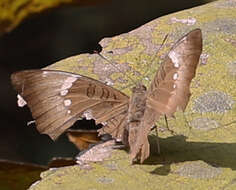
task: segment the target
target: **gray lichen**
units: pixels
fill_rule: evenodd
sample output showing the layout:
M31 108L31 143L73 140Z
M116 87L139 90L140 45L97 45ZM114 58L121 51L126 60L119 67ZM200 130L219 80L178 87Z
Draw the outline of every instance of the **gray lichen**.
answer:
M195 162L190 162L184 163L181 167L177 169L174 173L176 173L181 176L186 177L201 179L210 179L215 177L221 174L223 169L211 166L206 163L202 161L193 161Z
M209 112L222 113L228 110L232 109L234 102L232 98L230 96L223 92L215 91L210 91L197 98L194 102L194 105L193 110L196 112L204 113Z
M214 129L218 127L219 127L219 123L217 121L207 118L198 118L194 119L194 120L190 122L190 125L196 129L203 130L207 130Z

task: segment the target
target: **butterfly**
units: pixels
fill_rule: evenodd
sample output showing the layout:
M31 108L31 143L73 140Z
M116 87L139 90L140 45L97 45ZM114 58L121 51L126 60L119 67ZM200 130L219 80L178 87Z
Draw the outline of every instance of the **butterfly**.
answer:
M99 135L105 134L109 134L114 138L121 141L130 148L130 155L132 162L136 161L143 163L149 156L150 150L148 139L148 135L155 122L162 116L172 117L178 108L184 111L190 98L190 84L195 75L196 70L202 50L202 34L200 29L195 29L185 35L175 43L164 59L148 89L143 84L139 83L132 89L132 93L130 97L120 91L97 80L81 75L55 70L27 70L16 72L11 75L12 84L18 93L18 105L22 107L27 104L31 111L39 132L48 135L54 140L81 118L94 119L97 124L100 123L104 126L98 130Z

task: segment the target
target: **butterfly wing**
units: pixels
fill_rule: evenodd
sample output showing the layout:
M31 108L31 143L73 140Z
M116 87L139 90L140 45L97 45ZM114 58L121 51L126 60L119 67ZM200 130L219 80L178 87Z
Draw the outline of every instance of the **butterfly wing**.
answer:
M105 125L103 130L104 134L107 130L113 133L113 137L121 138L123 130L118 126L123 122L119 119L124 119L128 108L128 101L129 99L126 95L119 91L96 80L87 77L61 71L45 70L27 70L18 72L12 74L11 78L13 86L19 94L18 106L23 106L27 103L32 113L32 115L35 120L38 131L41 133L47 134L54 140L68 128L74 124L80 118L85 117L88 119L95 119L96 123L102 123ZM116 122L112 122L114 119Z
M186 107L190 97L190 85L191 81L195 75L196 70L202 50L202 35L200 29L195 29L180 39L173 47L166 57L162 65L161 65L154 78L147 93L146 108L141 124L140 123L141 128L138 132L137 139L134 150L131 154L132 161L138 159L142 163L149 155L149 145L147 137L151 127L155 125L155 123L161 115L173 116L178 108L184 111Z
M163 64L162 63L152 82L148 91L147 106L151 108L156 112L161 115L173 116L178 108L184 111L186 107L190 97L190 84L195 75L196 70L202 50L202 35L200 29L195 29L180 39L173 47L166 57Z
M100 139L102 138L98 137L98 133L97 130L72 130L70 129L66 131L67 136L70 142L71 142L81 151L88 149L90 144L95 144L102 140Z

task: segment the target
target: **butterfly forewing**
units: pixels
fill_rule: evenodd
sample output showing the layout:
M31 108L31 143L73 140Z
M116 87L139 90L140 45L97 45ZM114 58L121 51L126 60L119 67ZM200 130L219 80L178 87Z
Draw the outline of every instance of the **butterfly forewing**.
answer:
M152 82L148 92L147 105L155 110L160 113L172 116L175 111L179 108L182 110L184 110L189 100L190 94L190 84L192 79L195 75L196 70L202 50L202 35L200 29L195 29L180 39L174 46L168 54L165 59L163 63L160 67L155 77Z
M105 128L112 128L116 133L116 126L113 126L111 122L115 118L120 123L122 123L123 115L128 110L128 97L123 93L96 80L87 77L61 71L43 70L29 70L25 71L22 71L12 74L12 84L18 92L24 99L31 110L33 117L36 121L38 132L48 134L53 139L55 139L68 128L77 120L82 117L85 117L89 119L94 119L100 123L104 123L107 121Z

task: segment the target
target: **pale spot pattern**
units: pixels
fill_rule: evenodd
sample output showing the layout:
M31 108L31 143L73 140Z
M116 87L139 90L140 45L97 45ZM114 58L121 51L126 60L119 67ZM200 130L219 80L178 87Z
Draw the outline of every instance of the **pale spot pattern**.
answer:
M179 63L174 63L174 67L179 68Z
M36 123L36 121L34 120L29 121L27 122L27 126L29 126Z
M102 122L101 124L104 126L108 125L107 124L107 122Z
M84 111L82 115L82 117L84 117L88 120L94 119L92 112L92 111L93 110L89 109L85 111Z
M68 92L68 90L62 90L60 93L61 96L65 96Z
M68 93L68 89L70 89L75 81L79 78L75 77L72 77L73 76L66 78L66 79L61 87L60 95L63 96L64 96Z
M179 58L179 54L178 54L174 51L170 51L170 53L168 55L172 62L173 62L174 66L174 67L179 68L179 61L178 56Z
M72 102L71 101L70 99L66 99L65 101L64 99L64 105L66 106L70 106Z
M22 107L26 105L27 103L19 93L17 96L17 99L18 97L17 103L19 107Z
M178 73L174 73L173 78L175 81L178 77Z

